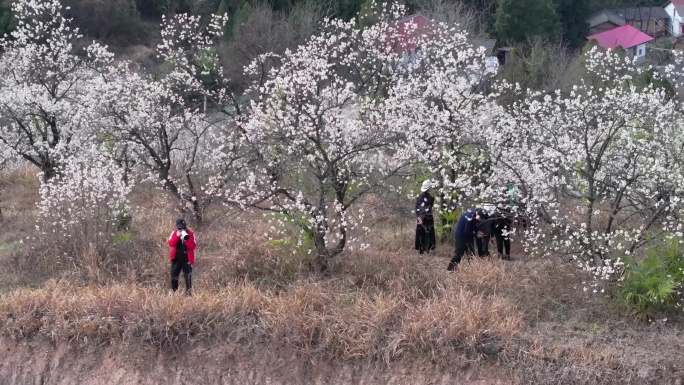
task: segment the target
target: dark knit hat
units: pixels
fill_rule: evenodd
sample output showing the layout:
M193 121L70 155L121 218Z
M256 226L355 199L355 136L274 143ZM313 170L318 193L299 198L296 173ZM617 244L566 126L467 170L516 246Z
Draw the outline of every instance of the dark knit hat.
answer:
M176 220L176 225L177 229L185 229L186 227L186 223L185 219L181 218L180 218Z

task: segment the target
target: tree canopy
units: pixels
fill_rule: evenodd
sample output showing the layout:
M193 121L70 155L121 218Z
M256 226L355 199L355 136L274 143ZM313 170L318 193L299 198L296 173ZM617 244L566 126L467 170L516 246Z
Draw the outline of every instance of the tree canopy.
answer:
M529 37L536 36L545 37L555 41L561 30L561 27L555 7L555 3L551 0L502 0L499 4L496 14L495 28L499 38L506 44L512 45L526 41Z
M562 26L562 35L564 42L573 48L579 48L589 32L589 25L587 20L589 16L589 0L556 0L558 3L557 7L558 17Z

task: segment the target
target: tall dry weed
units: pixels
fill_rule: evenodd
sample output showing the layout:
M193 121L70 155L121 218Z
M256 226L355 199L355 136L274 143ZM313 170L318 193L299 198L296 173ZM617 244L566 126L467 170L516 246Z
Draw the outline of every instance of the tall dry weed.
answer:
M431 352L432 359L442 360L474 345L481 337L495 335L506 342L520 326L521 316L515 307L500 300L474 295L466 291L447 293L439 299L414 304L392 296L332 291L316 282L303 283L279 294L262 290L248 283L216 291L198 292L196 296L169 295L161 290L119 285L103 287L77 287L68 282L53 281L43 288L35 290L18 290L0 297L0 313L8 315L0 320L0 328L5 337L22 338L41 336L56 341L79 342L97 342L124 341L133 343L141 341L162 348L178 348L187 343L202 341L221 341L234 344L266 346L289 355L316 356L349 360L381 360L388 362L396 359L411 358Z

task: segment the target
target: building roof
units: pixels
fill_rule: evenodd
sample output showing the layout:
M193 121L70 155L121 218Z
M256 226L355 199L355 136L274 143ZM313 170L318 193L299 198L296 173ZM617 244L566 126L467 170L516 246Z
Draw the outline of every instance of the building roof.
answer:
M663 8L667 6L670 2L673 4L675 9L680 16L684 14L684 0L669 0L668 2L663 5Z
M398 36L396 38L394 51L399 53L403 53L415 50L417 47L414 39L423 34L428 34L432 32L430 26L431 20L419 13L402 18L396 21L398 27L396 32ZM467 41L475 48L482 46L485 48L487 55L491 55L494 51L496 44L496 39L472 38Z
M475 38L471 38L473 39L470 39L470 43L476 48L481 46L485 48L487 56L493 53L496 45L496 39Z
M419 13L417 13L403 18L397 21L398 29L397 33L399 34L397 45L398 45L397 50L401 52L405 52L414 50L418 47L410 41L421 34L428 32L428 25L431 21Z
M614 12L610 10L605 9L595 13L589 18L590 27L594 27L606 22L610 22L616 25L620 26L626 24L626 22L624 18L618 15Z
M619 27L587 36L587 40L596 40L599 46L605 48L614 48L618 46L625 48L630 48L646 43L654 39L651 37L628 24Z
M622 25L624 26L617 27L610 30L591 35L586 37L589 40L597 40L599 46L603 48L610 49L615 48L619 46L626 49L648 42L654 39L650 36L629 25Z
M666 19L669 17L665 11L663 7L633 7L629 8L619 8L614 10L615 13L626 20L643 20Z

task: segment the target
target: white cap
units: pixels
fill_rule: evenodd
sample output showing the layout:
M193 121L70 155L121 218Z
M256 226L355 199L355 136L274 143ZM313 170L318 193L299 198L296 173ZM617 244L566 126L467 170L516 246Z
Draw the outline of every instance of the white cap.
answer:
M490 214L494 213L496 211L496 207L494 204L488 203L484 203L480 206Z
M432 188L432 184L430 180L424 180L421 187L421 191L424 192Z

